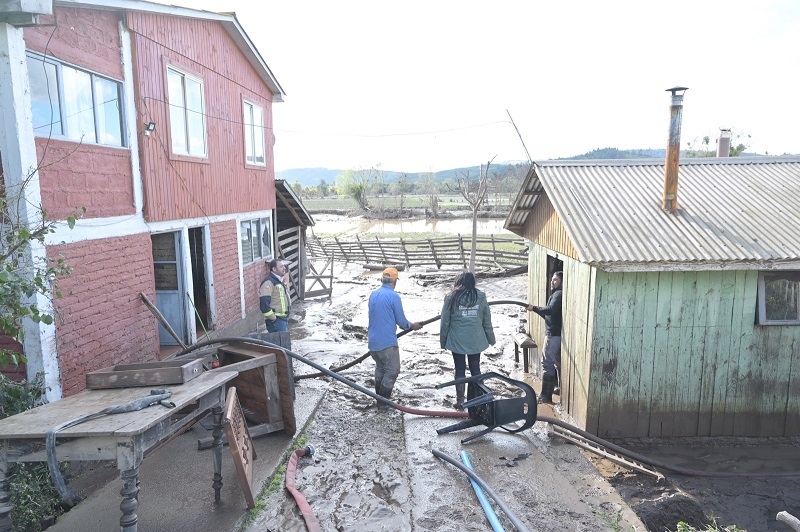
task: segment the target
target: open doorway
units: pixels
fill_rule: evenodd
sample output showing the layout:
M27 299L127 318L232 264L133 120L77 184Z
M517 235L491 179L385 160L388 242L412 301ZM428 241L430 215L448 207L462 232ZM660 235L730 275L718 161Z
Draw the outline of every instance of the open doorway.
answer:
M205 248L205 227L189 228L188 232L192 278L192 299L190 303L193 308L196 337L200 339L211 327L210 320L208 288Z
M551 280L554 273L559 271L563 271L563 261L555 257L548 255L547 258L546 295L546 300L549 299L552 292L551 284Z

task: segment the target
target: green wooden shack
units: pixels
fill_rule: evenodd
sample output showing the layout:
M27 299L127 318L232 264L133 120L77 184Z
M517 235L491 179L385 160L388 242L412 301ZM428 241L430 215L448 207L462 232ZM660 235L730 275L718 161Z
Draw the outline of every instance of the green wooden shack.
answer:
M657 159L572 161L563 160L532 163L504 227L531 241L529 263L529 301L540 306L546 303L549 276L563 269L562 408L578 426L600 437L756 436L800 436L800 157L737 157L684 159L679 162L677 211L662 210L666 161ZM544 332L541 318L529 315L530 334L542 345Z

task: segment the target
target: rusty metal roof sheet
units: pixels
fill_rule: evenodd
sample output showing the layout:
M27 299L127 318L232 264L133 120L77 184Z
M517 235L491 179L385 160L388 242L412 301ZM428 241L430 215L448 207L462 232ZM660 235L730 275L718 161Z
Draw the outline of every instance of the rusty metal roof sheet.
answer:
M541 192L547 194L582 261L610 271L636 271L722 268L729 269L800 269L800 157L687 158L679 162L678 211L670 214L661 209L664 178L664 161L659 159L562 161L533 162L506 223L506 229L519 233Z

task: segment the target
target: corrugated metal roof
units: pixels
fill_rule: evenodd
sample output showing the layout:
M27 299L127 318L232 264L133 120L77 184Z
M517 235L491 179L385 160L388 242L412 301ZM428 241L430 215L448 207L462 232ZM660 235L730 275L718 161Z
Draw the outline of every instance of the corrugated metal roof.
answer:
M299 226L306 227L316 225L312 217L305 207L301 200L285 180L276 179L275 183L278 217L278 226Z
M627 271L677 269L706 269L710 266L729 269L800 269L800 157L704 158L681 160L679 169L678 210L671 214L661 209L664 178L664 161L659 159L567 161L534 162L506 222L506 228L519 233L542 190L550 199L582 261L606 270Z

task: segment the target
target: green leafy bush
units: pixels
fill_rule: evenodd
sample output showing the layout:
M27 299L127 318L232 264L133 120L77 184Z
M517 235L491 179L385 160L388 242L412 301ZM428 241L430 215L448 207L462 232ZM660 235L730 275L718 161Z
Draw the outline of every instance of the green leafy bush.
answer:
M50 480L50 476L46 463L38 462L34 463L20 463L16 465L11 481L10 492L12 507L11 515L14 531L38 532L43 529L42 524L49 518L54 518L63 513L60 498ZM43 375L37 375L33 381L13 381L0 373L0 419L17 414L45 403L46 401Z

